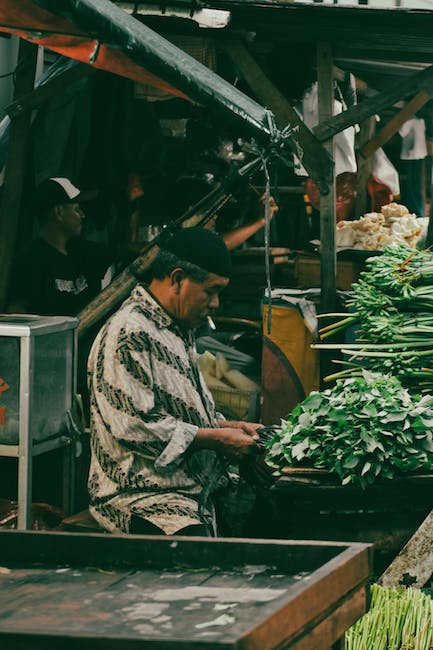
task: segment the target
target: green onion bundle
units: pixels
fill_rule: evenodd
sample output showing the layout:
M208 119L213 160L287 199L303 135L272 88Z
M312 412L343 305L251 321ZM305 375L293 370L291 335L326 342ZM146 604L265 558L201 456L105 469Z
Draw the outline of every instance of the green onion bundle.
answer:
M356 327L358 345L334 345L320 344L314 347L320 349L340 348L348 356L348 360L343 362L348 367L343 371L329 376L327 380L359 375L361 366L375 372L393 373L409 388L427 393L433 390L433 254L428 251L417 251L404 244L395 244L385 249L383 255L369 258L366 263L366 270L362 272L360 281L354 284L347 305L351 312L340 315L345 317L321 329L320 334L323 340L350 327Z
M431 650L433 641L433 602L431 598L419 590L412 588L385 588L373 583L371 587L371 603L369 611L346 632L345 639L345 650Z

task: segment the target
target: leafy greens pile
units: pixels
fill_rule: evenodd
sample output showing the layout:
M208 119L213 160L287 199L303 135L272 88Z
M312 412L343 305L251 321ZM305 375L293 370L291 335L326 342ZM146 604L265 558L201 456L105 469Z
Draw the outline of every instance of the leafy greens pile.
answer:
M421 469L430 469L433 464L433 395L410 395L396 376L371 373L363 369L361 376L339 381L331 388L321 392L314 391L302 402L296 406L267 445L266 463L278 471L283 466L298 464L323 469L337 473L343 484L357 484L364 488L379 478L391 479L396 475Z

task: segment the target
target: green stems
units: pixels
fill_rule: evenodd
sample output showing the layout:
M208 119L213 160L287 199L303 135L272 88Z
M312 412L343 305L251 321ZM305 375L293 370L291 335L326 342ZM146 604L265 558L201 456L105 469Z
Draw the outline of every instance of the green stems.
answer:
M433 600L417 589L400 589L384 588L377 585L371 585L371 609L347 631L345 638L345 650L430 650L433 632Z

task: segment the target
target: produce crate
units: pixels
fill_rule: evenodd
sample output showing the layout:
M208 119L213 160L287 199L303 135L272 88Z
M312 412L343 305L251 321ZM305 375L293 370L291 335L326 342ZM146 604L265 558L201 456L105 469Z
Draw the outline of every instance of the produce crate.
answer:
M317 287L321 287L321 268L320 257L318 253L299 252L295 259L294 274L296 286L300 288ZM337 258L337 275L336 282L338 290L350 290L353 283L359 279L360 273L364 268L364 259L360 257L352 259L342 258Z
M159 650L236 650L266 650L287 648L293 650L327 650L339 641L347 630L366 610L366 586L370 573L370 546L363 544L194 538L29 532L2 531L0 535L1 560L0 585L0 647L9 650Z
M223 297L224 301L232 299L260 299L263 292L263 288L266 287L266 280L265 247L248 247L248 248L237 250L232 253L232 257L233 273L229 284L224 291ZM286 271L291 264L290 259L291 252L289 248L271 247L270 252L270 267L271 283L274 284L284 268Z
M217 410L223 414L228 419L233 419L251 421L257 421L259 414L260 391L248 391L232 388L212 387L211 390Z
M373 542L375 550L375 574L379 575L407 542L431 510L433 489L433 472L407 474L390 480L380 480L364 489L356 485L342 485L337 475L321 469L294 467L283 468L283 476L277 479L271 490L271 501L275 518L278 522L277 536L285 538Z

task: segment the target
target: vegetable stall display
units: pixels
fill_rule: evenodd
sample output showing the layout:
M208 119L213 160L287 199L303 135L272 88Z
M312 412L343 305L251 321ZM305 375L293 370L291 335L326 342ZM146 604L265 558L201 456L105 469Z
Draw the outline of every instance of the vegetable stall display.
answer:
M266 462L277 476L285 476L295 468L318 468L338 477L342 485L366 488L379 480L389 480L410 473L433 468L433 254L428 251L417 251L404 244L394 244L385 249L382 255L369 258L359 282L354 284L347 303L348 313L325 315L337 321L320 329L323 343L313 345L317 349L336 349L343 354L336 362L343 365L344 369L325 378L331 385L326 390L313 392L284 419L267 444ZM345 650L430 650L433 646L433 600L417 589L390 589L374 584L371 589L372 600L369 612L345 633ZM325 340L332 336L345 336L355 342L329 343ZM342 514L336 510L338 522L342 526ZM312 486L309 493L311 499L316 488Z
M326 314L339 317L338 321L319 330L323 339L353 327L357 343L335 344L315 344L315 348L338 349L348 356L336 362L348 366L343 370L328 376L326 380L336 380L332 387L321 392L313 392L284 419L267 446L267 462L278 474L284 466L296 465L325 469L338 475L343 485L357 484L364 488L379 478L390 479L401 474L431 468L433 464L433 341L433 254L428 251L418 251L405 244L393 244L385 249L383 255L369 258L359 283L354 284L347 304L350 311L345 314Z

